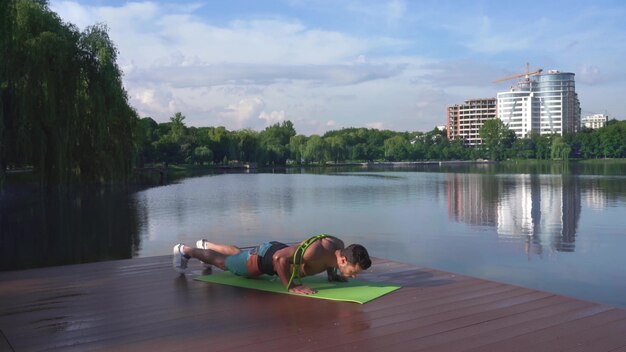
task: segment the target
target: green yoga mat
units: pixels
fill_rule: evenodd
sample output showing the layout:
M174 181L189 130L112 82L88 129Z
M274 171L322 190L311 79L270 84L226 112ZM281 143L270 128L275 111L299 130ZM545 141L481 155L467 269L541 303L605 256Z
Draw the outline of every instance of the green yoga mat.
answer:
M315 289L319 292L309 295L302 295L288 292L282 284L277 276L271 276L263 275L257 278L246 278L235 275L229 272L223 272L210 275L196 277L195 280L239 287L292 295L314 298L341 301L353 302L363 304L370 301L401 288L401 286L357 280L350 280L346 283L334 282L328 282L325 275L312 276L303 278L303 284Z

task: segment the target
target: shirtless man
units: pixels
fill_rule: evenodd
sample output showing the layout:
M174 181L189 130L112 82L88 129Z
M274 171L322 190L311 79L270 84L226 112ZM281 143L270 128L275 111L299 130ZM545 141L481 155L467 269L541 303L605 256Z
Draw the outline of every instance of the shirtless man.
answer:
M220 269L230 271L236 275L247 277L255 277L263 274L277 275L289 292L301 294L316 294L316 290L291 281L294 264L294 256L300 245L289 246L279 242L266 242L259 246L248 250L243 250L233 245L215 244L203 239L196 242L198 249L178 243L173 249L174 261L174 269L183 274L190 258L196 258L207 264L214 265ZM346 282L348 278L355 278L357 274L371 266L371 262L367 250L361 245L355 243L345 248L343 241L331 236L316 236L320 237L309 245L304 254L303 258L297 257L297 268L301 277L315 275L326 270L329 281Z

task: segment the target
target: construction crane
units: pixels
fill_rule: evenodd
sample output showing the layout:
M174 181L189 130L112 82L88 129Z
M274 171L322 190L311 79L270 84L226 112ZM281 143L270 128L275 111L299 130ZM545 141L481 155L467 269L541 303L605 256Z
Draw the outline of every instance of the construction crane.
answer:
M541 74L543 71L543 69L539 69L533 72L528 72L530 71L529 67L529 63L527 63L526 66L526 73L513 75L511 76L504 77L493 81L493 83L497 83L522 77L525 77L525 80L528 81L530 77L530 76L537 75Z

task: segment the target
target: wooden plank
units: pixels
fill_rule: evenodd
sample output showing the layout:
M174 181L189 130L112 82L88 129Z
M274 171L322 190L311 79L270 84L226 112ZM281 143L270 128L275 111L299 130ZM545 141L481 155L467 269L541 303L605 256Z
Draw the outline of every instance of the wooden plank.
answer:
M578 352L583 351L599 350L602 351L610 350L625 346L623 335L626 330L626 317L618 321L614 321L600 326L590 327L576 334L568 334L557 340L552 341L553 350Z
M0 351L5 352L13 352L15 351L11 345L2 331L1 329L0 331Z
M494 341L509 340L515 337L531 331L537 331L542 329L569 321L577 319L582 316L589 316L603 312L601 307L593 306L582 306L573 302L569 302L559 306L559 309L552 308L543 310L540 315L533 314L531 319L525 320L509 325L507 320L511 320L509 317L492 323L488 322L483 323L465 330L454 331L431 338L419 341L420 346L429 345L429 350L436 351L466 351L472 348L482 351L486 350L483 346L493 342ZM495 324L504 323L505 327L499 328ZM430 340L436 340L436 343L430 345Z
M549 351L553 350L555 345L563 344L563 337L569 333L574 334L578 334L595 326L609 324L625 318L626 311L619 309L610 309L594 315L539 329L527 329L515 337L501 336L498 342L481 346L469 351L513 351L524 350L541 351L545 350Z
M546 307L553 307L562 303L559 297L543 293L531 294L520 302L516 302L506 307L492 307L488 304L472 309L460 309L454 312L449 316L436 315L398 321L371 329L366 339L357 335L349 335L339 347L345 348L349 344L356 346L375 348L403 348L409 346L412 351L417 349L413 345L418 343L413 341L419 339L426 339L419 342L420 346L434 338L436 342L440 341L444 333L452 331L461 331L468 334L477 333L476 330L492 328L493 321L502 320L493 326L502 326L501 324L512 324L518 321L508 322L503 320L507 318L512 319L518 319L519 314L531 312L542 314ZM577 307L570 304L560 309L572 309ZM477 328L482 322L488 325Z
M358 341L365 326L369 332L378 327L396 322L417 320L422 321L437 319L445 320L450 319L452 315L467 315L479 305L474 304L462 309L458 307L447 307L444 305L433 306L426 310L414 309L401 313L396 313L390 316L378 316L370 314L360 316L356 315L351 317L350 325L342 326L342 335L341 342L345 342L345 338L349 338L353 337ZM337 341L323 341L323 339L337 329L338 325L330 326L324 326L324 323L318 323L315 327L316 336L310 337L311 341L315 341L316 347L322 349L335 347ZM279 349L295 337L294 334L280 336L276 334L272 334L269 327L266 332L272 335L273 339L269 342L263 344L269 348L275 348ZM495 299L495 296L500 295L504 296L499 301L502 303L507 300L522 299L518 293L517 297L513 296L514 291L507 292L490 296L489 299Z

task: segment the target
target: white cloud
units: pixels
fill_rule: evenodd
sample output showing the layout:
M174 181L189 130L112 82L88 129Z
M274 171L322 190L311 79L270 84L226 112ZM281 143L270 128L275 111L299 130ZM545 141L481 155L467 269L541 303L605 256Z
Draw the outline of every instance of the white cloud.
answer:
M264 111L260 113L259 118L260 119L265 121L265 126L269 126L278 123L283 122L286 120L284 111L273 111L269 113Z
M177 111L177 105L172 94L169 90L161 89L155 87L143 86L131 90L129 96L129 101L136 109L140 116L162 117L166 117L171 115Z
M224 26L217 26L193 13L197 6L177 6L152 2L128 3L118 7L105 6L101 7L83 5L73 1L52 2L51 7L68 21L76 24L81 28L99 22L107 23L111 30L110 35L120 50L122 58L134 60L135 64L149 67L170 61L171 55L181 53L193 62L206 64L239 63L272 64L279 62L286 64L327 64L341 61L357 52L365 52L376 43L337 32L308 28L297 20L257 19L247 20L235 20Z
M170 65L145 69L134 69L126 75L128 80L147 82L162 82L167 83L174 87L200 87L230 85L267 85L289 81L307 81L313 83L327 85L350 85L372 80L386 79L400 74L405 67L401 65L364 64L360 65L277 65L245 64L216 64L214 65Z
M259 117L265 106L264 100L258 97L252 97L254 98L244 99L234 104L230 104L216 111L215 112L221 123L228 128L235 129L257 127L256 124L255 118Z

